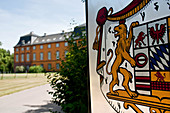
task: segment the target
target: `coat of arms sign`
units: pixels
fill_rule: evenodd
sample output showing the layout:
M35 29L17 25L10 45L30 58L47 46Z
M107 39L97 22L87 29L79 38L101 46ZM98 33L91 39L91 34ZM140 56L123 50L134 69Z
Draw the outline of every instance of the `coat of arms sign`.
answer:
M109 1L109 6L105 5L101 8L103 2L99 2L100 5L95 7L99 8L96 11L96 17L93 26L91 24L91 17L88 17L88 23L89 51L93 51L89 53L89 59L93 58L93 60L96 65L92 65L91 66L92 62L89 63L90 71L95 71L96 75L99 75L100 79L100 86L101 92L111 108L112 107L114 112L121 113L125 112L144 113L142 112L151 113L170 113L170 60L169 56L170 40L170 4L169 0L132 0L123 8L115 12L114 7L122 4L117 4L113 2ZM90 6L94 7L93 2L89 2L89 8L88 13L90 13ZM95 29L95 33L90 31L91 28ZM95 75L90 72L90 78Z

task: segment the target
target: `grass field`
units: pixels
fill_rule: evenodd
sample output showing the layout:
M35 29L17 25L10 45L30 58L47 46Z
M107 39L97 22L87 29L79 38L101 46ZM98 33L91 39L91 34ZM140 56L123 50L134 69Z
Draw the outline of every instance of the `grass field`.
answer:
M21 91L27 89L38 86L42 85L47 84L47 80L46 76L43 75L45 74L2 74L4 75L0 74L0 97L6 95Z

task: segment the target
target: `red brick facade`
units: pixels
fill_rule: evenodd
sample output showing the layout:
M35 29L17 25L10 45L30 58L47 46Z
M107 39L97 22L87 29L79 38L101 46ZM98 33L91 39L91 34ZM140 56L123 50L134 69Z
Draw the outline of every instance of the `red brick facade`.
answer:
M65 33L61 33L49 35L44 34L44 36L40 36L36 35L32 32L31 33L24 36L20 37L20 39L16 46L14 48L14 72L16 67L16 66L20 66L22 65L26 68L27 72L30 66L39 65L43 67L46 71L55 71L59 70L59 65L61 64L61 60L63 60L65 59L65 55L68 51L68 42L64 39L69 37L73 34L71 32ZM74 36L73 36L75 39L79 39L79 36L85 33L85 24L82 25L74 28Z

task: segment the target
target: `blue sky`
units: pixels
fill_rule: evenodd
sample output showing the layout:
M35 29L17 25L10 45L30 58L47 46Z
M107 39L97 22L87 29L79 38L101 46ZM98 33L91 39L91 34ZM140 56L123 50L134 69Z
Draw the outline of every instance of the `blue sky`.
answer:
M0 41L2 42L2 46L0 46L0 48L4 48L13 52L13 48L17 43L19 40L20 36L22 36L31 32L32 31L36 34L41 36L45 33L50 34L60 33L63 30L68 31L72 29L69 29L75 25L71 25L69 24L75 20L76 25L79 25L85 23L85 4L80 1L82 0L1 0L0 3Z

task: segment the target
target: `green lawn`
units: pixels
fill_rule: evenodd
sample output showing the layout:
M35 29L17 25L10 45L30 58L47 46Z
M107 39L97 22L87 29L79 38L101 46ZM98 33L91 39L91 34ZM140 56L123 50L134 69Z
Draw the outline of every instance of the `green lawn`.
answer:
M2 96L10 94L21 91L27 89L38 86L42 85L47 84L47 80L46 76L43 75L45 74L15 74L17 75L13 74L4 74L3 77L1 73L0 76L0 96Z

